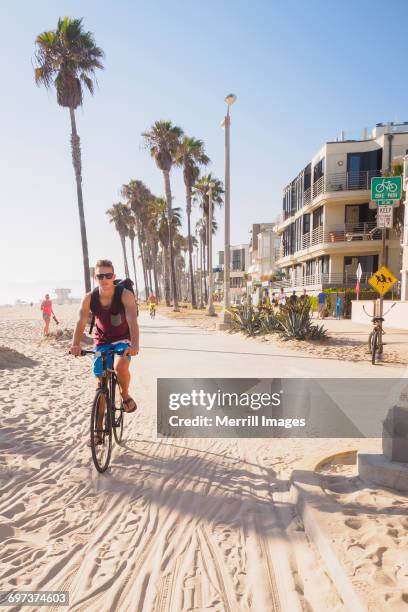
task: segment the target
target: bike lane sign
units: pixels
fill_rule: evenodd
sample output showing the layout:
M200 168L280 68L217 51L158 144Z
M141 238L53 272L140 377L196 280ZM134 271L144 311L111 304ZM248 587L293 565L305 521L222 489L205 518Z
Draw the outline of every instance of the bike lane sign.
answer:
M376 291L382 295L388 292L391 288L397 281L397 279L390 271L386 266L382 266L369 278L368 282Z
M389 201L400 200L402 195L402 179L401 175L396 177L373 177L371 180L371 200L381 202L385 200Z

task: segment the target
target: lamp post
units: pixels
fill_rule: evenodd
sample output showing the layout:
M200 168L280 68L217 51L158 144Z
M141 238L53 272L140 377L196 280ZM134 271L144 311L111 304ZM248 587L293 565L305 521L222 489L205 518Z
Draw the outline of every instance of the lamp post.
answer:
M224 202L225 218L224 258L224 308L221 317L221 321L219 325L219 329L225 329L229 327L231 318L230 314L228 310L230 306L230 106L236 101L237 97L233 94L228 94L225 99L227 106L227 112L222 124L225 129L225 200Z
M207 313L210 317L215 315L215 311L213 303L213 281L212 258L212 237L213 215L213 207L212 192L214 185L211 181L208 185L209 208L208 221L209 228L208 231L208 259L209 281L209 289L208 306Z

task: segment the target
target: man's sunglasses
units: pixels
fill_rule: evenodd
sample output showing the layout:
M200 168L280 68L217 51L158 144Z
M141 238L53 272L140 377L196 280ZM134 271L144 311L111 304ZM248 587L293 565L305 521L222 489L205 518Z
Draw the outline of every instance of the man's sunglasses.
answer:
M96 274L96 279L101 280L105 278L108 279L112 279L114 275L114 273L99 273L101 274Z

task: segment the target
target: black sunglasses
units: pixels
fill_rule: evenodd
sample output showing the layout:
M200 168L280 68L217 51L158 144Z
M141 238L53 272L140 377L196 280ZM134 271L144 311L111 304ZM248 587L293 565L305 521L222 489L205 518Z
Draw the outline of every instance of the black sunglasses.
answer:
M101 280L105 278L108 279L112 279L114 275L114 273L110 272L112 273L104 273L96 274L96 279Z

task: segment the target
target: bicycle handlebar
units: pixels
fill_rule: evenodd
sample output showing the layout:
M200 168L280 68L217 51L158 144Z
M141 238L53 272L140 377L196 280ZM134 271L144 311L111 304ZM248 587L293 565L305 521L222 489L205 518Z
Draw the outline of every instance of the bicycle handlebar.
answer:
M124 349L118 350L112 349L110 349L101 353L100 352L100 356L107 356L110 354L115 354L121 356L123 355L124 351ZM88 350L82 349L81 352L81 356L84 356L88 354L93 355L97 355L98 351L96 350ZM70 355L71 353L69 350L68 354Z
M363 310L365 314L373 319L374 318L380 318L379 316L377 317L374 315L369 314L365 309L365 307L363 304ZM382 314L382 318L383 317L390 312L392 308L396 305L396 302L394 302L391 306L386 312Z

